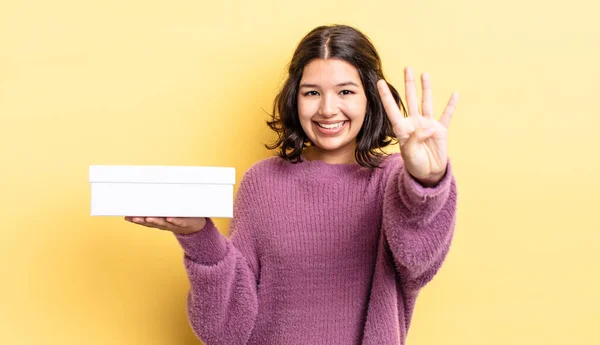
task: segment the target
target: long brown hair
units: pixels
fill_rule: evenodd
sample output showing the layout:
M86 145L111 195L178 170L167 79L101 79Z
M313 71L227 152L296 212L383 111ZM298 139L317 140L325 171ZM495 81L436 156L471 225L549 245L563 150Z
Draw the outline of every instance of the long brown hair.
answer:
M269 149L279 149L278 155L294 164L300 161L303 148L312 144L301 126L298 115L297 101L299 85L304 67L312 60L318 58L326 59L335 58L343 60L351 64L357 69L367 97L367 110L363 125L357 136L357 146L355 152L356 161L362 166L372 168L378 167L385 154L381 149L397 142L391 125L379 96L376 83L380 79L385 79L380 58L375 48L368 37L353 27L342 25L320 26L312 30L301 40L294 53L288 68L288 76L280 91L273 101L273 112L267 125L279 135L274 143L265 145ZM396 89L388 83L389 88L401 111L406 115L406 110Z

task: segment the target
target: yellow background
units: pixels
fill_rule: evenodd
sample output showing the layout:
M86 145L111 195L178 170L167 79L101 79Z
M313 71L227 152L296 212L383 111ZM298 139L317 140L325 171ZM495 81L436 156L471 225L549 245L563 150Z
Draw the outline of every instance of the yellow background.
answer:
M171 234L126 223L119 217L89 217L89 164L219 165L236 167L238 180L254 162L271 154L262 145L273 138L264 122L296 44L310 29L320 24L344 23L356 26L372 38L382 57L387 78L403 92L403 67L411 64L418 74L426 69L432 76L436 109L439 114L452 91L459 91L461 99L451 126L450 152L459 186L460 200L455 242L444 267L420 297L407 344L600 344L600 292L599 131L600 29L597 19L600 5L583 0L565 2L509 0L498 2L472 0L440 1L212 1L3 1L0 5L0 195L0 344L200 344L187 325L184 300L188 287L181 250ZM217 224L225 234L229 221L220 219Z

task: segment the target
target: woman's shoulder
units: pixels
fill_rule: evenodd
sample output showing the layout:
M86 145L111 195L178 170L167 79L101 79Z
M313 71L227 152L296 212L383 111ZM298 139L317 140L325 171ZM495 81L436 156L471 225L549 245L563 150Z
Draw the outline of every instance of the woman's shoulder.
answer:
M264 158L256 162L249 167L244 174L243 179L260 180L267 176L272 176L272 175L282 171L289 162L285 160L278 156L273 156Z
M384 169L382 170L387 170L392 169L398 166L403 164L403 161L400 153L399 152L395 152L387 155L383 158L380 164L380 168Z
M252 165L250 167L246 172L246 174L259 175L271 173L274 171L282 169L285 164L288 163L287 161L278 156L272 156L270 157L264 158L258 161Z
M402 155L400 155L400 152L394 152L387 154L383 159L382 163L381 161L381 166L388 166L391 164L396 163L399 161L397 160L402 160Z

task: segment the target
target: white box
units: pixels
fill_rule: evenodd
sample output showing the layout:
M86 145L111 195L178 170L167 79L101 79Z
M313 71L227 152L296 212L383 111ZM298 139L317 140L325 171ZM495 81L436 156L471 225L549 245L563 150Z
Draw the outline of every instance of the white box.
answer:
M91 216L144 216L167 217L199 217L232 218L233 212L235 173L235 168L225 167L185 166L106 165L90 165L89 170L89 179L91 186Z

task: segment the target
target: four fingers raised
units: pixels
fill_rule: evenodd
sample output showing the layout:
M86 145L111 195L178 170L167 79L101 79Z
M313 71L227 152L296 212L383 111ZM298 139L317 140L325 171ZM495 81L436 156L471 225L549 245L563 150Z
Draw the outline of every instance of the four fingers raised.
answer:
M410 66L404 69L405 83L405 92L408 111L410 116L415 117L424 116L422 117L433 119L433 99L430 78L428 73L421 74L422 91L421 114L419 111L418 98L415 83L413 70ZM402 114L397 103L395 101L386 81L382 79L377 82L378 90L383 106L397 136L405 138L416 129L414 123L418 124L422 121L408 121ZM454 92L451 97L439 121L444 127L448 128L452 116L455 110L458 99L458 93Z

